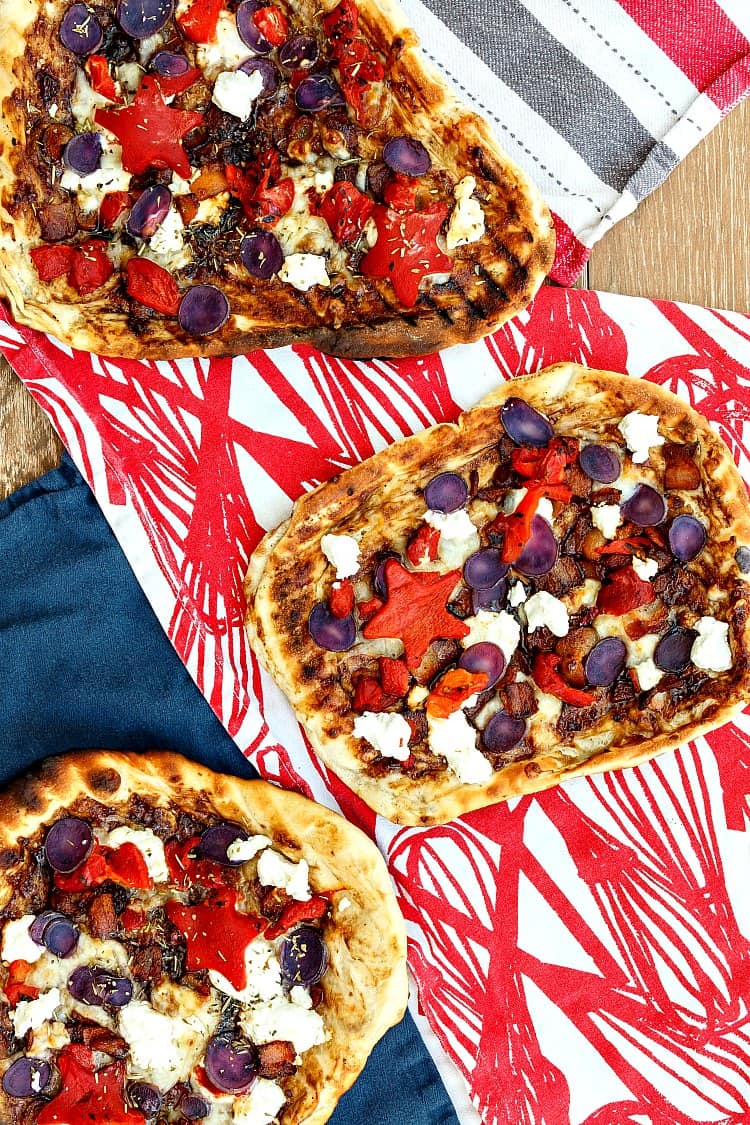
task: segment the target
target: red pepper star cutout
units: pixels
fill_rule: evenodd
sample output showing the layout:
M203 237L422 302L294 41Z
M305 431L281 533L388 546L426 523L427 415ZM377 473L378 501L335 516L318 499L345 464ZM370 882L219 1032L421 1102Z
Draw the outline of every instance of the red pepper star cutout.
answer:
M237 891L229 889L212 892L202 904L191 906L172 901L165 908L170 921L183 933L187 941L186 965L189 970L212 969L219 972L239 991L246 986L245 948L260 932L264 923L252 916L239 912L236 907Z
M446 205L437 203L422 211L398 212L377 204L372 213L378 232L378 240L361 261L360 270L365 276L390 279L397 298L404 306L411 307L416 303L420 283L427 274L450 272L453 262L437 245L436 238L448 213Z
M98 108L95 113L95 122L115 135L122 145L122 161L124 170L137 174L146 171L149 167L170 168L183 178L190 178L191 166L181 142L183 137L203 121L202 113L176 110L166 104L156 80L150 76L145 76L132 104L122 108Z
M431 642L437 638L463 638L469 633L469 626L446 610L446 603L462 574L458 569L445 574L434 572L413 572L406 570L396 559L389 559L384 567L388 596L386 603L363 627L364 638L399 638L403 641L407 666L411 669L417 668Z
M93 1052L82 1044L69 1044L62 1049L57 1061L62 1080L61 1092L41 1109L36 1119L38 1125L138 1125L145 1125L145 1118L140 1112L125 1105L123 1091L125 1076L125 1063L121 1060L96 1071Z

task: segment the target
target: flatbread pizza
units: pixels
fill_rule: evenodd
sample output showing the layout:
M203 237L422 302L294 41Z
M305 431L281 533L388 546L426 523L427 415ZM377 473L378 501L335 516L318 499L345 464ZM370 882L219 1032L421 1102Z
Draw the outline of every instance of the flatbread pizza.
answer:
M750 517L747 492L726 446L698 413L670 391L625 375L562 364L505 383L457 419L398 442L298 499L290 519L265 537L251 557L246 583L248 634L255 651L286 694L320 758L376 811L399 824L434 824L494 802L546 788L569 778L639 763L724 723L750 699L748 592Z
M92 751L51 758L0 794L0 1120L6 1125L144 1125L199 1121L205 1125L290 1125L324 1123L359 1073L377 1041L404 1013L407 992L404 927L384 863L375 845L344 819L297 794L221 775L171 753L133 754Z
M177 0L0 0L0 290L17 322L51 333L69 345L109 355L160 358L238 353L303 341L343 356L420 354L486 334L528 304L552 264L554 239L550 215L536 188L502 151L486 123L457 101L418 49L416 37L394 0L270 0Z

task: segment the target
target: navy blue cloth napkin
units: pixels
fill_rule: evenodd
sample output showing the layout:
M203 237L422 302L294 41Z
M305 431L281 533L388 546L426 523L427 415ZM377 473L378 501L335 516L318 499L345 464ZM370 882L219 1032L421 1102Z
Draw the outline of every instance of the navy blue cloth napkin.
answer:
M91 492L67 455L60 466L0 503L0 770L1 784L48 755L75 748L172 749L217 770L248 778L257 775L233 743L190 678L158 622ZM409 1014L378 1043L360 1079L341 1101L330 1122L334 1125L457 1125L457 1117L437 1071Z

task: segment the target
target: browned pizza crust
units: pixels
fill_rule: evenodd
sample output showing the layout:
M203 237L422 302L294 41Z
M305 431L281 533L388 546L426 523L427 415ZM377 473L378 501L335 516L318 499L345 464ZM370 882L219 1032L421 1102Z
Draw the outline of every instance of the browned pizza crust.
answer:
M29 249L41 244L38 209L49 192L26 148L38 144L44 107L40 99L37 70L42 64L60 83L58 120L65 120L72 87L71 55L57 46L55 29L68 4L63 0L0 0L0 290L17 322L50 333L74 347L109 355L151 358L233 354L303 342L344 357L417 355L482 337L527 306L553 263L554 235L549 211L531 181L503 152L485 122L460 104L423 56L399 6L392 0L358 0L361 32L389 63L390 100L380 126L367 133L362 156L377 159L385 139L402 133L419 138L431 153L434 165L454 180L473 175L485 211L486 235L476 243L457 247L450 281L428 287L412 309L401 306L388 282L359 278L341 294L317 286L305 294L277 279L259 284L237 265L220 282L233 311L223 329L199 339L186 334L174 319L141 308L136 326L117 272L89 297L79 297L64 279L41 284L29 257ZM320 6L309 0L289 0L288 9L310 23L320 22ZM325 0L323 11L335 8L334 0Z
M637 378L560 363L539 373L506 382L452 424L442 424L398 442L297 500L290 520L266 536L252 556L246 582L248 635L255 651L287 695L318 754L335 773L371 807L399 824L439 823L489 803L548 788L568 778L640 763L724 723L750 699L750 630L747 575L740 572L735 556L738 548L750 546L750 513L747 492L726 446L697 412L672 393ZM696 458L701 473L700 512L709 532L704 564L712 596L729 622L733 667L708 681L699 699L685 699L648 728L604 723L567 739L548 731L533 754L495 770L486 784L463 784L446 768L417 778L408 777L392 760L381 771L368 770L352 732L351 698L337 677L342 656L314 645L305 625L313 604L326 597L332 575L319 543L326 532L355 534L360 540L362 573L383 550L403 551L425 508L421 490L439 472L477 470L481 481L483 467L492 462L500 433L499 408L509 396L521 396L548 417L558 435L583 437L592 442L633 410L659 415L659 432L675 443L699 443ZM401 642L360 642L353 651L399 656ZM660 449L653 449L650 461L659 465ZM533 742L535 718L529 720Z
M0 912L5 910L21 862L23 841L40 841L48 824L66 813L86 815L86 802L100 802L114 813L133 819L133 802L144 800L148 806L238 822L251 834L268 835L290 860L309 862L311 891L332 896L332 921L325 926L330 964L321 982L324 994L321 1010L331 1037L326 1042L305 1052L302 1066L282 1083L288 1101L279 1116L280 1125L316 1125L327 1120L341 1095L352 1085L377 1041L404 1013L407 994L405 930L383 859L375 845L358 829L338 815L305 798L262 781L247 781L214 772L171 752L123 753L102 750L67 754L49 759L0 793L0 852L3 874L0 884ZM24 902L14 899L12 916L24 914Z

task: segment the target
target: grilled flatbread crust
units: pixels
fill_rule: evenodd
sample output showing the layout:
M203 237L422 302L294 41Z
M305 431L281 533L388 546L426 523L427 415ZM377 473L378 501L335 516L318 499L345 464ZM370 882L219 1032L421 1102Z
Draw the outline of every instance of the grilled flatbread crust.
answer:
M56 31L66 0L0 0L0 290L17 322L52 334L74 347L107 355L143 358L174 358L193 355L226 355L302 342L343 357L400 356L424 354L487 334L529 304L550 268L554 255L554 232L549 211L532 182L503 152L484 120L462 106L423 56L399 6L392 0L357 0L361 33L390 63L390 102L383 126L364 138L363 158L378 159L385 139L404 133L422 140L435 164L457 180L471 173L485 202L486 235L476 243L457 247L450 282L426 289L412 309L401 306L388 282L358 277L337 297L319 286L305 294L278 280L258 284L237 266L219 281L233 311L223 328L208 337L192 338L172 319L154 314L134 332L117 270L106 284L88 297L79 297L64 279L41 284L29 257L29 249L41 243L37 204L50 193L27 149L39 143L40 98L36 72L41 60L60 85L58 119L64 120L73 84L71 54L58 45ZM319 25L321 6L311 0L289 0L288 8L312 26ZM324 0L323 11L335 8L334 0Z
M478 807L550 787L568 778L638 764L665 750L672 749L728 721L750 699L750 634L748 582L734 558L738 548L750 546L750 514L747 491L728 450L703 417L674 394L640 379L565 363L505 383L459 417L455 424L441 424L398 442L297 500L290 520L265 537L251 557L246 583L248 635L254 650L290 700L318 755L371 808L399 824L441 823ZM421 490L438 472L463 472L487 462L502 432L498 409L509 396L521 396L549 418L557 434L597 440L605 424L615 425L632 410L659 415L659 432L670 441L699 444L696 459L701 474L700 513L708 532L708 544L702 556L721 594L734 659L731 670L713 678L699 702L687 700L651 734L603 723L570 739L548 738L539 753L496 770L486 784L463 784L448 770L414 780L395 767L376 776L357 753L362 741L354 737L350 698L339 683L338 667L342 654L325 651L312 642L305 623L314 604L324 598L332 580L319 541L326 532L361 534L361 571L365 572L372 557L389 548L401 552L425 509ZM659 464L659 449L651 450L651 462Z
M279 1117L281 1125L313 1125L327 1121L341 1095L350 1087L365 1064L375 1043L404 1013L407 995L405 930L384 862L376 846L358 829L338 815L301 796L260 781L247 781L219 774L175 754L164 752L138 754L103 751L76 752L46 760L31 774L14 782L0 794L0 851L3 873L0 883L0 911L7 908L24 841L41 842L48 824L66 813L75 814L89 798L127 816L129 801L140 798L157 807L239 822L251 834L269 835L291 860L308 860L312 893L331 893L335 905L346 897L345 909L333 909L333 920L325 927L330 963L321 983L325 995L321 1008L331 1038L306 1052L297 1073L282 1082L288 1100ZM12 915L23 914L14 900Z

